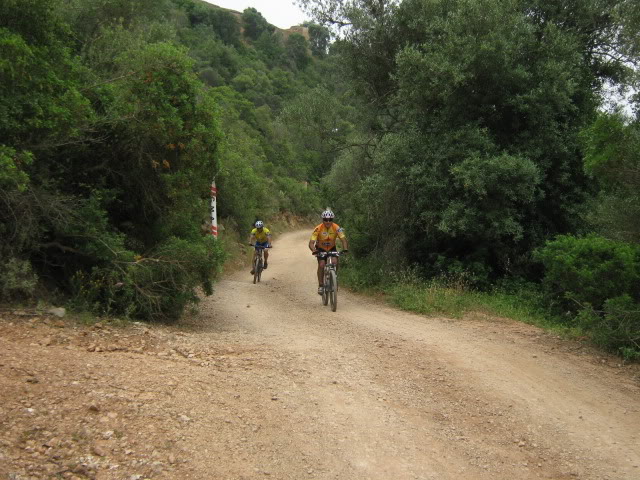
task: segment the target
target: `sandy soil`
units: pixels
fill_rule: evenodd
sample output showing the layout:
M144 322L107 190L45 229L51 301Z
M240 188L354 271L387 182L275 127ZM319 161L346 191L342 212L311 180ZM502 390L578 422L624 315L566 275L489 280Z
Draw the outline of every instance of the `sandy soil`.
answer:
M83 325L66 320L11 312L0 313L0 479L91 478L95 479L375 479L640 479L640 369L557 338L529 325L479 315L459 320L424 317L395 310L378 301L340 291L337 313L322 305L316 292L315 261L306 248L309 231L284 235L276 242L261 284L253 285L248 270L231 274L218 284L215 294L204 301L201 311L176 327Z

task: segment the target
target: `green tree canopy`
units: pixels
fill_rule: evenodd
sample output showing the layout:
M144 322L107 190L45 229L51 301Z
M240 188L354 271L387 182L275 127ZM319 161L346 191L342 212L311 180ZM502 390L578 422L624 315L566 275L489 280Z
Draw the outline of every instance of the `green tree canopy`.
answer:
M347 25L335 47L352 90L372 112L366 129L375 136L374 149L369 142L360 154L349 152L335 167L349 184L354 186L339 207L350 210L361 231L375 230L376 208L382 208L397 234L388 241L405 243L402 257L431 271L462 261L467 265L485 265L478 270L502 274L523 271L529 263L529 252L552 234L576 231L581 225L580 211L593 188L582 168L579 132L594 119L602 84L622 78L624 58L608 54L616 44L619 25L611 13L623 0L567 2L474 0L336 1L303 0L311 14L337 27Z
M252 7L249 7L242 12L242 20L244 28L244 35L249 38L255 41L265 32L269 33L273 33L274 27L270 25L262 15L262 14Z

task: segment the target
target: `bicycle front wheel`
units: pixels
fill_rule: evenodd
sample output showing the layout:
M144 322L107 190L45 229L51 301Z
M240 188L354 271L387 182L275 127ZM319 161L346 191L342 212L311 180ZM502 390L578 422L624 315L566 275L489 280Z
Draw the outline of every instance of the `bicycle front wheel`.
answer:
M324 283L324 288L322 296L322 303L325 307L328 304L329 300L329 287L330 289L329 282L329 277L327 272L325 272Z
M337 276L335 271L330 271L330 282L331 286L329 294L330 298L331 305L331 309L334 313L337 308Z
M263 270L263 262L261 258L258 263L257 274L257 281L260 282L261 278L261 274Z

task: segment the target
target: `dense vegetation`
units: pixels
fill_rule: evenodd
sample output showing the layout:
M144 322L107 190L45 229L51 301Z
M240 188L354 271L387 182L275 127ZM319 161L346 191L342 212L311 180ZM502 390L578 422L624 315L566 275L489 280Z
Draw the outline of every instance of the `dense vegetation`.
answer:
M349 232L354 257L348 275L355 286L393 289L405 296L402 285L420 285L423 307L434 285L451 285L498 298L517 292L555 321L589 334L595 341L630 358L640 354L640 97L630 97L626 111L608 109L608 92L638 87L640 12L633 0L299 0L316 22L306 24L308 36L277 30L252 7L237 15L197 0L6 0L0 11L0 299L34 298L40 288L55 292L77 307L140 318L178 318L201 286L208 293L224 258L224 244L202 233L208 214L208 187L214 175L222 193L218 211L226 228L244 231L256 216L266 218L283 211L304 215L319 211L327 198Z
M223 248L207 233L210 185L214 177L223 196L218 213L228 228L248 229L255 216L269 217L281 211L303 214L319 210L317 186L323 153L313 157L278 118L288 104L322 84L322 62L311 55L306 38L298 33L286 37L267 23L257 11L248 8L240 17L202 2L187 0L27 0L7 0L0 10L0 300L29 299L51 291L77 308L138 318L178 318L186 306L197 300L196 288L210 294L213 280L223 261Z
M638 234L639 121L604 112L605 88L629 86L637 79L639 10L628 0L505 0L405 0L401 1L333 0L301 0L309 12L341 33L334 49L351 92L358 100L357 130L347 139L364 147L347 149L335 162L328 184L353 234L350 244L362 261L357 281L364 286L384 281L379 272L406 266L414 277L466 284L486 291L498 284L540 283L550 312L562 313L565 322L586 325L605 345L628 352L640 352L640 299Z

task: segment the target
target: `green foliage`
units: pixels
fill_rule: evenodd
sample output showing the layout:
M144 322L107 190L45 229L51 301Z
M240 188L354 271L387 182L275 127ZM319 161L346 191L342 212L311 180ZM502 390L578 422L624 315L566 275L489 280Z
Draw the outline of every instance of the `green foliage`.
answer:
M583 131L582 136L585 153L585 170L601 183L602 189L590 212L589 218L601 234L614 239L640 243L640 151L640 124L638 120L630 121L618 113L612 114L600 114L594 123Z
M92 115L87 100L80 92L77 59L73 58L64 43L67 35L66 29L52 18L49 22L41 17L53 17L51 2L47 1L31 15L35 25L30 25L24 20L30 16L19 14L11 10L16 7L12 1L3 8L3 15L0 21L0 137L7 147L28 151L41 149L76 136L78 128ZM36 32L29 28L38 25L44 30Z
M559 236L537 251L535 257L544 265L544 284L551 295L565 298L577 302L572 306L568 304L574 310L587 304L600 311L608 300L623 294L629 294L635 299L640 299L640 247L610 240L593 235L585 237Z
M302 70L308 66L311 60L308 54L309 45L306 39L303 35L297 33L293 33L286 39L285 46L287 56L288 56L297 69Z
M274 32L274 27L270 25L262 15L262 14L252 7L249 7L244 10L242 14L242 20L244 28L244 35L249 38L255 41L265 32L270 33Z
M303 158L307 176L315 181L328 174L337 157L338 152L344 149L348 136L353 132L353 126L349 119L352 115L351 109L327 88L321 86L309 90L287 103L280 113L279 120L285 126L291 137L291 141L298 157Z
M585 145L585 169L589 172L596 175L612 175L629 154L629 141L624 123L624 120L620 114L600 114L592 125L584 130L582 134L582 138ZM612 178L606 178L602 180L615 180Z
M503 154L498 156L486 157L475 155L462 161L459 165L451 168L452 182L460 192L455 196L460 200L450 203L443 213L439 229L453 236L468 235L474 237L491 235L487 240L510 237L517 241L523 238L525 230L524 213L521 206L534 203L540 181L539 170L530 159Z
M359 94L370 110L358 139L363 153L348 152L335 164L331 182L339 182L348 194L340 196L338 208L346 211L357 230L375 231L377 218L384 217L396 234L376 243L372 256L387 248L386 243L405 243L398 251L409 263L418 263L428 274L437 275L461 262L489 281L504 275L532 275L531 251L553 235L581 230L584 206L595 186L582 169L579 132L592 121L598 102L598 89L605 79L615 79L622 62L612 58L594 57L594 48L604 47L616 22L598 2L562 3L562 9L548 2L410 0L373 6L370 2L303 2L320 14L352 25L336 48L353 92ZM341 170L355 159L364 169Z
M203 2L188 0L24 0L8 0L0 6L0 265L10 272L3 280L2 297L22 298L34 292L36 278L61 297L68 295L80 309L139 318L175 319L195 299L198 287L207 294L223 259L218 245L202 234L201 225L209 219L209 185L215 176L220 190L219 217L224 224L247 225L258 215L265 218L280 213L306 214L320 208L317 171L328 171L334 155L305 146L285 122L278 120L281 110L324 80L331 86L332 67L310 57L305 37L293 34L285 45L284 37L254 9L246 9L240 22L231 13ZM337 106L330 86L323 95Z
M116 268L108 267L96 267L89 273L77 272L72 278L73 307L103 315L120 315L130 318L138 318L165 321L177 321L186 307L199 301L196 291L196 287L203 286L205 294L212 294L212 272L217 272L224 257L219 246L212 237L202 237L198 240L182 240L172 237L160 246L148 257L132 256L130 252L120 252L114 264Z
M331 36L330 30L325 26L320 25L313 23L306 23L302 24L308 28L310 48L313 55L320 58L323 58L327 56L329 48L329 44Z
M355 290L383 296L389 302L403 309L427 315L445 315L457 318L478 313L510 318L562 332L567 332L567 327L549 309L543 292L534 284L513 282L501 285L486 292L473 289L467 276L463 274L448 274L426 281L422 277L419 266L390 266L381 259L368 258L364 259L349 257L341 269L340 274L341 283Z
M254 43L254 47L257 49L266 65L271 68L281 63L285 50L284 48L281 34L268 31L263 31Z
M20 298L28 298L32 296L37 284L37 277L33 271L30 262L13 258L9 258L0 264L0 268L3 273L0 277L0 300L5 300Z
M378 288L388 287L397 273L392 273L386 274L387 270L387 266L383 260L379 258L369 258L351 255L341 260L340 275L340 283L348 287L357 291L372 291ZM353 238L349 231L350 252L354 250L352 248ZM407 278L407 274L405 283L414 283ZM413 276L412 275L411 280L419 280Z
M156 22L141 26L145 2L86 2L78 0L66 17L76 28L77 37L85 42L75 55L67 25L62 22L56 1L43 2L17 16L15 3L3 4L0 29L0 49L11 53L12 61L0 62L2 85L0 127L5 145L0 146L0 240L0 262L11 273L3 279L2 298L25 296L34 291L34 278L46 278L50 286L75 297L76 304L103 313L114 313L140 318L176 318L196 297L197 287L210 294L213 279L222 262L221 252L210 237L201 237L200 224L209 211L209 185L217 167L217 150L222 137L217 123L220 112L213 98L193 72L194 64L185 49L174 44L172 29ZM36 32L28 31L32 24L41 28ZM79 87L89 80L93 87Z
M322 209L321 198L317 186L286 177L280 177L276 179L275 186L277 190L277 194L280 198L279 202L280 210L284 212L297 212L301 215L308 216L315 214Z
M627 360L635 360L640 359L640 303L633 300L630 296L625 294L608 299L603 305L603 312L599 313L590 308L583 309L577 317L578 324L588 331L592 339L597 345L610 350L616 351Z
M21 192L26 190L29 180L29 176L25 170L33 161L33 155L29 152L24 152L19 154L12 148L0 144L0 186L9 189L15 189Z
M211 30L226 44L235 46L239 46L240 42L240 25L232 13L215 7L196 2L188 1L182 5L186 12L192 27L201 26L211 27Z
M262 167L266 160L266 155L259 140L261 134L256 127L257 121L252 103L230 87L222 87L214 90L216 101L222 108L222 123L226 140L221 151L220 167L216 178L217 186L224 195L224 200L219 203L219 214L221 218L232 217L239 225L249 225L258 211L265 218L276 211L275 200L269 193L270 182L262 175Z

